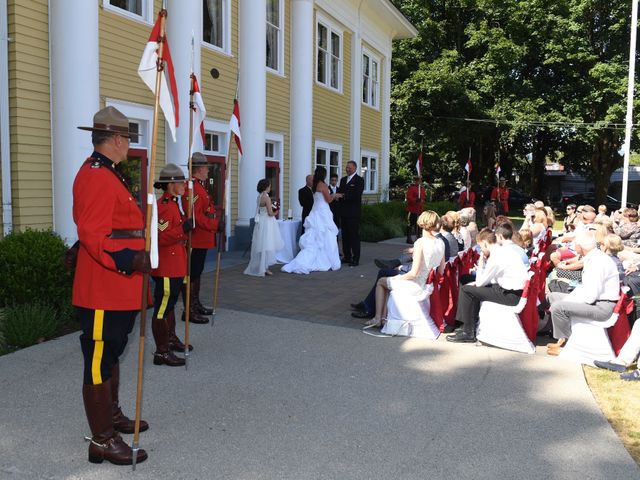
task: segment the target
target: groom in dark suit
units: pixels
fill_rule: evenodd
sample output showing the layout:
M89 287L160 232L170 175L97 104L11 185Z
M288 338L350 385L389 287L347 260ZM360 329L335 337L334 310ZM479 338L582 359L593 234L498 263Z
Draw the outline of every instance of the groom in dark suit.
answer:
M306 185L298 190L298 196L299 202L303 209L301 217L301 234L304 234L304 223L306 218L309 214L312 208L314 203L312 186L313 186L313 175L306 175Z
M338 192L344 196L340 201L340 219L342 231L343 257L342 262L347 263L351 266L358 266L360 257L360 244L359 227L361 208L362 195L364 188L364 179L356 174L357 164L353 161L348 161L346 167L347 176L343 177L340 181Z

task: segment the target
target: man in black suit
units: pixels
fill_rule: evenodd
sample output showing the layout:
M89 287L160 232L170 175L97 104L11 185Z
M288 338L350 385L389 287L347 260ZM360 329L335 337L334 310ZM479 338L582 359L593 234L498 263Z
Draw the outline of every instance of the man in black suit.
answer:
M301 234L304 234L304 223L306 218L309 214L313 206L314 201L312 188L313 184L313 175L306 175L306 185L298 190L298 196L299 202L303 209L302 211L301 224L302 225Z
M342 263L347 263L351 266L358 266L360 257L360 246L359 225L361 210L362 195L364 188L364 179L356 174L357 164L353 161L348 161L346 167L346 171L347 175L340 180L340 185L337 191L345 196L340 201L340 219L342 231L343 255Z

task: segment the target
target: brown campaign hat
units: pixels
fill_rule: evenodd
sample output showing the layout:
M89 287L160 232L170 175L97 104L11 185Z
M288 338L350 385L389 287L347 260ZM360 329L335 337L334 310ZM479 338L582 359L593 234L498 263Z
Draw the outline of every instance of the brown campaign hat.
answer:
M114 107L108 106L98 111L93 118L93 127L80 126L76 128L83 130L107 132L129 137L133 135L140 136L140 133L129 131L129 121L127 117Z
M187 180L181 168L174 164L169 163L160 171L158 180L154 184L154 188L161 188L161 185L170 183L179 182L183 182Z
M212 163L208 162L204 154L200 152L195 152L192 154L191 161L192 167L204 166L208 166L209 167L213 165Z

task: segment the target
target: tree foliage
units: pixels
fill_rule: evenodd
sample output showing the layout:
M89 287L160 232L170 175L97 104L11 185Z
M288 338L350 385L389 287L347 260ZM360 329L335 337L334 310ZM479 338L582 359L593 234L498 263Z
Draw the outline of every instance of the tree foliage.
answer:
M447 183L462 179L469 147L472 151L473 181L486 185L493 181L495 166L499 161L503 174L517 173L529 183L525 187L534 195L541 195L545 161L558 159L572 170L586 173L594 182L598 199L605 195L611 173L623 163L619 151L625 136L622 128L607 128L612 123L624 123L626 107L627 62L629 49L630 3L597 0L395 0L396 4L418 30L417 38L396 43L394 54L392 78L392 172L409 172L422 145L425 153L424 172L429 181Z

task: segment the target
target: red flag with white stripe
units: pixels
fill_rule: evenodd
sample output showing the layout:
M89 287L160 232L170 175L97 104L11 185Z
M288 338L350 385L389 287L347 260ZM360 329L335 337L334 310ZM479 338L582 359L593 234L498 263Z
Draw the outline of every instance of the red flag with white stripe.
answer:
M421 178L422 176L422 159L423 161L422 151L420 151L416 165L417 176Z
M471 154L471 147L469 150L469 156L466 164L464 168L467 173L467 177L469 177L470 176L472 171Z
M235 136L235 140L238 150L241 156L243 153L241 143L240 120L240 116L239 103L237 99L234 99L234 104L233 113L229 122L229 126L231 133Z
M193 74L193 125L192 140L191 152L198 152L203 150L205 142L205 135L204 120L206 117L206 110L195 73Z
M179 113L177 86L168 41L165 34L163 50L163 58L165 67L161 73L159 103L170 129L174 143L176 139L176 130L179 123ZM162 16L167 14L165 11L161 11L153 28L139 64L138 73L142 80L155 95L159 43L160 39Z

